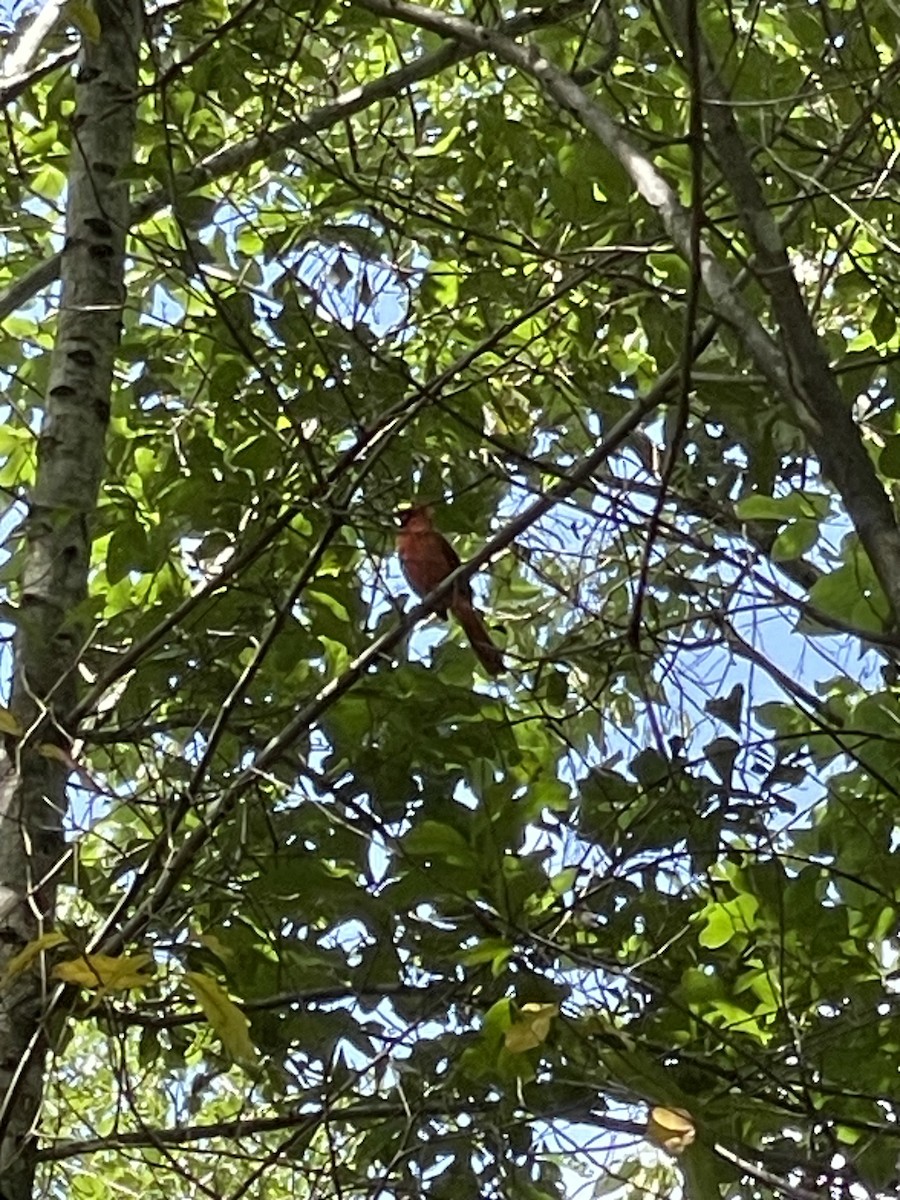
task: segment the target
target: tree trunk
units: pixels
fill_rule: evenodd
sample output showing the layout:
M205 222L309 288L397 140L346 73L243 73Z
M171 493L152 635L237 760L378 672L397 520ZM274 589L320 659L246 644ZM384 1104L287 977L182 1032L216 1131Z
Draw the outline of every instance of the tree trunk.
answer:
M99 29L85 30L77 77L64 248L61 267L61 304L40 441L37 472L26 518L11 705L21 733L7 738L7 756L0 781L0 974L11 957L48 929L54 920L57 880L63 864L67 769L46 747L68 745L68 719L77 697L77 664L86 632L81 614L87 593L91 525L103 469L114 357L121 324L129 195L122 171L132 163L141 8L137 0L94 0ZM0 1200L31 1200L36 1146L35 1128L41 1105L44 1050L41 1023L47 980L33 968L18 974L0 993Z

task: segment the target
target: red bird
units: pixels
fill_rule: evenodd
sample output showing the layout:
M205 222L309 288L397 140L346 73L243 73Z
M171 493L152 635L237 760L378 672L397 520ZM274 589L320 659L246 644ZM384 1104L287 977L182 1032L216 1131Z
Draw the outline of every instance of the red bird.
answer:
M403 573L415 593L421 597L427 595L461 564L459 556L443 535L434 528L430 508L416 505L396 515L401 527L397 536L397 549ZM449 596L435 611L444 619L451 610L462 626L478 659L489 675L496 677L504 668L501 652L493 641L481 615L474 606L470 584L467 580L457 582Z

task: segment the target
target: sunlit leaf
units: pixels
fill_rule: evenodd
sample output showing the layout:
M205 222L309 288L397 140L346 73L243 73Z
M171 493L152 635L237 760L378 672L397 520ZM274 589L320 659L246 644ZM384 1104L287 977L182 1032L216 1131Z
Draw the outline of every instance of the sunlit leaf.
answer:
M257 1052L249 1036L249 1021L243 1013L229 998L218 982L210 976L197 972L185 972L185 981L197 999L208 1021L219 1037L226 1052L237 1062L250 1063L256 1060Z
M67 936L58 930L49 932L25 946L22 950L10 958L0 979L0 987L2 987L17 975L27 969L39 956L42 952L67 942Z
M685 1109L672 1109L656 1106L650 1109L647 1125L647 1137L661 1146L670 1154L678 1155L694 1142L696 1134L693 1118Z
M147 968L152 962L152 956L148 953L130 956L111 956L99 954L85 954L76 959L61 962L53 968L52 975L63 982L102 992L144 988L153 981L152 973L147 973Z
M554 1017L558 1016L559 1008L554 1004L526 1003L519 1008L518 1014L509 1028L505 1032L505 1047L510 1053L519 1054L541 1045L547 1039Z

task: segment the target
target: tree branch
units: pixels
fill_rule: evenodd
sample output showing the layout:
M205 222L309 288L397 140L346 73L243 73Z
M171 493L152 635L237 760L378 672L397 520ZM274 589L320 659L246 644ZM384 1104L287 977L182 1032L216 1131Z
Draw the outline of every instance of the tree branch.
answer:
M890 504L823 355L786 258L776 224L766 212L757 183L739 138L727 133L734 120L727 105L705 106L716 115L715 137L726 140L728 169L738 171L736 192L748 219L758 254L761 279L769 290L789 348L787 358L738 292L735 282L704 239L698 249L700 276L718 317L735 330L756 366L790 408L841 495L895 614L900 614L900 534ZM535 47L520 45L499 31L404 0L352 0L358 6L491 52L532 78L557 105L571 115L618 159L640 194L658 214L676 249L689 264L693 257L691 217L667 181L615 121L566 74ZM711 69L701 50L701 71L708 82ZM676 0L680 13L685 0Z
M900 534L890 500L877 475L846 400L840 390L794 274L779 227L768 206L738 126L727 91L720 80L708 48L698 29L692 34L687 0L667 0L666 6L683 46L692 37L697 46L701 88L712 102L704 106L704 116L722 172L737 202L740 218L754 251L757 281L769 296L780 330L787 371L787 386L781 392L797 414L825 473L837 489L896 615L900 615Z
M135 202L129 219L132 227L150 218L172 204L175 197L206 187L220 179L242 172L273 154L296 150L306 142L380 101L393 98L408 88L472 56L478 48L452 41L363 87L351 89L339 101L324 105L307 116L270 130L266 130L236 145L226 147L204 158L196 166L176 177L172 185L156 189ZM0 294L0 321L4 320L58 278L61 255L55 254L41 262ZM563 0L542 9L530 9L501 24L499 28L508 34L515 35L566 19L588 8L589 0Z

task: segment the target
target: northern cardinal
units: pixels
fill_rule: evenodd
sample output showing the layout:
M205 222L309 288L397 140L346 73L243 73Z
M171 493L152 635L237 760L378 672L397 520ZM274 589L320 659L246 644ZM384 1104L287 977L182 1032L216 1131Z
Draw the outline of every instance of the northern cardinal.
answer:
M430 509L424 506L415 506L396 514L401 527L397 536L397 549L403 573L415 593L420 596L426 596L460 565L460 557L443 535L434 528ZM434 610L445 619L449 608L460 622L477 657L488 674L496 677L503 669L503 658L473 602L470 584L466 581L458 581L447 599Z

